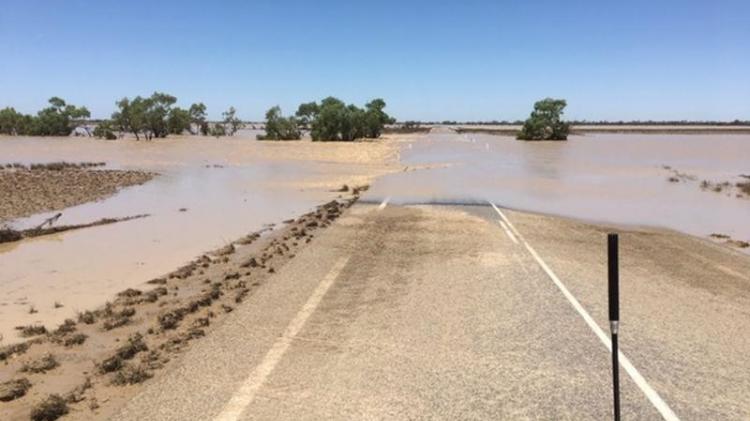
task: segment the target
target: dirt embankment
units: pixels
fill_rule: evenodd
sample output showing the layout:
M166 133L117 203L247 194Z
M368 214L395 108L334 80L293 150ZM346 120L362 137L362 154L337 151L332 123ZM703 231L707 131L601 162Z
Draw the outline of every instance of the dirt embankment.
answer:
M148 281L152 286L145 290L128 289L121 292L102 308L78 314L77 320L69 319L52 331L43 326L18 326L21 335L30 338L25 342L0 348L0 411L9 419L55 419L64 415L66 419L106 419L138 392L144 382L169 368L192 341L203 337L222 321L236 307L313 239L318 231L328 226L358 199L363 188L345 189L339 199L320 206L314 211L289 221L281 228L252 233L220 249L204 255L163 277Z
M94 169L103 165L103 163L83 163L79 164L63 163L37 164L29 166L14 164L0 165L0 221L27 216L37 213L61 209L95 200L99 200L114 194L121 188L145 183L153 178L156 174L143 171L133 171Z

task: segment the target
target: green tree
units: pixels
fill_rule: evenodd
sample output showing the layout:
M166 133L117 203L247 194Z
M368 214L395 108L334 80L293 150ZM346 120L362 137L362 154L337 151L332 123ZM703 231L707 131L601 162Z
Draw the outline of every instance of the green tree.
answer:
M232 136L239 130L245 127L245 125L242 120L236 117L236 111L234 107L230 107L229 109L222 114L224 130L227 135Z
M68 136L82 120L90 117L90 112L84 107L77 107L73 105L66 104L64 100L58 97L51 97L49 101L50 106L39 111L36 117L31 120L30 134L41 136Z
M346 105L338 99L333 97L329 97L322 100L316 117L311 123L311 136L314 141L327 140L336 141L341 140L341 134L343 126L343 121L346 117Z
M314 141L325 140L334 140L349 141L359 138L374 138L379 137L385 124L391 123L395 120L384 112L385 102L381 99L376 99L366 104L365 110L354 105L347 105L335 97L328 97L322 101L311 123L311 136Z
M569 132L569 123L562 121L563 110L567 106L565 99L559 99L547 98L534 103L534 109L529 118L525 121L521 131L517 134L517 138L521 140L566 140Z
M376 138L380 136L385 125L395 123L395 119L389 116L384 110L386 104L383 99L378 98L371 101L365 105L367 111L366 124L365 128L366 132L365 137Z
M258 135L257 140L297 140L302 136L298 126L298 123L294 117L290 117L286 118L282 116L281 110L279 106L274 106L266 112L265 135Z
M118 110L112 114L111 120L113 125L123 132L133 133L138 141L143 136L148 140L155 138L165 138L169 133L178 134L190 129L192 116L188 110L172 106L176 103L177 98L169 94L154 92L149 98L138 96L132 100L124 98L116 103Z
M168 118L170 114L172 105L176 104L177 98L168 94L158 92L154 92L151 97L145 100L146 106L145 116L147 127L146 135L147 139L156 138L165 138L169 133L169 127Z
M29 115L25 115L18 112L13 108L9 107L0 110L0 133L10 135L26 135L30 132L33 120L33 117Z
M185 130L191 132L191 115L189 111L178 107L175 107L170 110L167 122L168 129L170 134L182 134Z
M196 132L191 131L191 133L195 134L199 131L201 134L206 135L208 134L208 128L206 110L206 106L202 103L195 103L190 106L189 112L191 125L194 125L196 128Z
M140 135L146 132L147 128L146 112L148 104L146 99L138 96L131 101L127 97L116 102L118 110L113 113L111 117L112 123L120 132L128 132L134 134L137 140L140 140Z
M298 109L296 113L297 120L300 126L304 128L308 128L313 120L315 119L319 111L319 105L315 102L302 103L304 104L299 105Z

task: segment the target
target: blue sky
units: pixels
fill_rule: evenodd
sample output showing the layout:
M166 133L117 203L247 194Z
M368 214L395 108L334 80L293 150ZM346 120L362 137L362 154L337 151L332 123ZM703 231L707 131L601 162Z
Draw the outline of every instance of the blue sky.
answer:
M527 116L534 101L547 96L567 98L569 119L750 119L750 2L745 0L623 1L389 1L143 1L3 0L0 6L0 107L11 105L22 112L36 112L53 94L89 108L95 117L107 117L114 110L114 101L124 96L147 95L156 90L175 94L183 105L202 100L214 118L232 104L244 119L261 119L266 108L277 104L290 113L299 103L331 95L360 104L374 97L384 97L390 113L400 119L459 120L519 119Z

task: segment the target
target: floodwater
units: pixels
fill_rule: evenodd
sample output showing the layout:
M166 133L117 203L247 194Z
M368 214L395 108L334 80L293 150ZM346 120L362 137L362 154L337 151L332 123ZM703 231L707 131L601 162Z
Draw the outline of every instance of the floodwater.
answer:
M108 199L65 209L59 224L87 223L104 217L119 217L147 213L151 217L0 245L0 333L8 343L17 339L13 326L41 322L51 327L79 311L98 306L126 287L138 287L148 280L166 274L204 252L217 248L246 234L296 216L337 195L329 190L344 184L363 184L380 175L364 199L374 201L390 197L392 203L485 203L489 199L500 206L608 223L669 228L703 237L713 233L729 234L733 239L750 241L750 198L735 198L736 191L718 193L700 190L700 180L738 182L740 174L750 174L750 135L682 135L594 134L572 137L568 142L521 142L501 136L433 132L423 136L401 136L396 141L367 143L254 142L254 133L231 139L191 138L139 142L124 140L0 138L0 162L107 161L107 168L140 169L162 174L145 185L128 188ZM696 178L671 184L665 165ZM13 222L18 228L37 224L50 214L41 214ZM400 145L400 165L396 165L396 146Z
M423 171L409 171L382 177L370 191L373 201L391 196L391 203L467 203L492 201L499 206L607 223L668 228L702 237L715 233L726 234L737 240L750 241L750 197L737 198L737 188L719 193L700 189L701 180L735 183L742 180L741 174L750 174L750 135L714 134L667 135L643 134L593 134L572 137L566 142L520 142L510 137L478 134L432 133L422 140L404 145L401 156L401 164L414 166L427 163L446 163L445 167ZM673 183L667 180L673 174L663 166L669 166L696 179Z
M137 169L158 172L159 176L144 185L126 188L110 198L65 209L58 225L91 222L102 218L146 214L151 217L0 245L0 339L0 344L17 340L14 326L40 322L52 327L79 311L94 308L128 287L138 287L150 279L164 275L203 253L222 246L247 234L297 216L339 195L330 191L344 183L352 185L369 181L373 171L382 171L381 166L345 162L342 156L357 157L350 151L339 149L357 145L313 145L309 142L287 144L256 142L253 136L228 139L199 138L169 139L149 142L119 141L108 142L91 139L46 139L0 138L0 162L107 161L107 168ZM37 225L52 213L45 213L14 221L13 226L19 228ZM371 157L363 156L360 161L368 161ZM38 313L29 314L32 306Z

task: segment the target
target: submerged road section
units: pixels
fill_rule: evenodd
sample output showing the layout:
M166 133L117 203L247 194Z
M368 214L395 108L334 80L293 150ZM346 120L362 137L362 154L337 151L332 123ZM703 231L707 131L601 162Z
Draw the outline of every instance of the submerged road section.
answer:
M117 420L510 419L611 419L610 353L596 331L606 331L606 228L550 217L509 211L491 206L396 206L385 200L354 206L233 312L225 323L191 349L173 370L156 380L120 411ZM621 371L622 419L746 419L750 417L750 363L745 355L750 343L746 333L750 327L750 258L691 236L659 231L621 232L621 350L634 369Z

